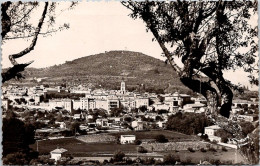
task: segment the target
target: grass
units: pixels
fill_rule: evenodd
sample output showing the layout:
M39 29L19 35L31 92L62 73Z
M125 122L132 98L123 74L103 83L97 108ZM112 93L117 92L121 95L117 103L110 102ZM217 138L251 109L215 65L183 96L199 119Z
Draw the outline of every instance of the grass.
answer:
M64 148L68 150L68 153L73 154L84 155L84 154L88 155L100 153L113 153L118 150L120 150L124 152L136 152L137 145L122 145L114 143L87 143L80 141L75 138L63 138L63 139L39 141L38 144L38 149L40 154L46 154L55 149L58 147L60 148ZM36 143L30 146L30 147L34 149L36 151L37 147Z
M169 140L186 140L197 139L196 136L192 136L184 134L177 132L165 130L153 130L151 131L131 131L115 133L111 133L109 134L114 136L127 135L136 135L136 139L140 139L138 140L145 139L154 139L156 135L162 134Z

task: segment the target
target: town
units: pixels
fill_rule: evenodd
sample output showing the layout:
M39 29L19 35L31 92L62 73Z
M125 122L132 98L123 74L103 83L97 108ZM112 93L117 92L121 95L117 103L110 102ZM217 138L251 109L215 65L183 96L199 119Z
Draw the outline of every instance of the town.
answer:
M40 156L45 159L47 164L89 164L108 163L131 164L135 162L146 164L171 164L172 162L181 164L232 164L245 163L241 154L234 153L237 148L236 142L232 141L232 135L226 132L218 126L213 124L203 117L207 107L207 100L200 95L194 96L179 93L179 92L164 94L132 92L127 90L127 83L122 80L119 90L91 89L82 85L67 87L61 86L51 87L44 85L40 85L29 87L14 85L2 86L2 100L3 118L14 116L25 123L33 123L35 128L34 137L36 142L30 147L38 152ZM251 133L258 125L258 98L251 98L247 100L234 99L230 119L237 121L243 127L243 131L247 134ZM209 152L207 158L202 157L207 151ZM32 164L38 164L35 160Z

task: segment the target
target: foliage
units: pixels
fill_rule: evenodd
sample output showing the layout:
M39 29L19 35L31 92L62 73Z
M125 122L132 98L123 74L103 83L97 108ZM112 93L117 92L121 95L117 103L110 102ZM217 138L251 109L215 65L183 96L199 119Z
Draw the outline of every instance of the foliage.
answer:
M168 113L168 111L164 109L160 109L159 111L158 109L158 114L163 114Z
M242 128L242 130L244 133L246 135L252 132L255 128L252 123L245 121L243 122L241 122L240 125Z
M26 165L28 164L28 160L26 154L21 152L17 152L15 153L11 153L4 157L3 160L3 164L10 165Z
M70 130L73 134L77 134L75 133L80 132L80 126L79 128L80 124L79 122L73 122L70 126Z
M113 156L113 160L117 162L122 161L123 161L123 160L125 156L125 154L121 151L116 151Z
M156 160L152 157L149 157L145 158L145 159L142 164L145 165L151 165L155 164Z
M214 147L210 147L209 150L209 151L216 152L217 151Z
M29 145L34 143L35 142L34 138L34 134L35 130L34 126L30 124L26 124L18 119L17 119L13 117L11 118L4 118L3 121L3 125L2 129L3 133L3 143L2 141L3 149L3 156L5 156L11 153L20 152L25 154L29 154Z
M29 62L24 64L18 64L15 59L19 58L29 53L33 50L36 45L37 41L39 35L43 35L48 36L55 32L60 31L64 29L68 29L70 25L66 24L59 27L54 27L55 23L56 15L55 17L56 10L56 6L57 6L56 2L45 2L44 4L37 2L14 2L8 1L1 4L2 17L1 21L2 25L2 30L1 34L3 43L7 40L18 39L20 38L25 39L29 39L31 42L29 46L18 53L9 55L9 58L13 66L2 73L2 83L14 78L20 79L25 77L21 73L24 69L33 62ZM32 20L38 18L34 18L34 12L40 8L38 7L42 7L42 12L36 25L34 25ZM69 8L71 9L75 5L74 1ZM46 32L42 32L43 29Z
M222 147L222 151L227 152L228 151L223 145Z
M111 117L117 117L123 112L123 108L112 108L110 112Z
M129 123L132 122L132 118L130 117L125 117L124 120L125 121Z
M165 165L174 165L176 162L177 160L179 163L180 159L179 156L176 156L172 154L168 154L163 157L163 161Z
M241 91L240 87L235 85L224 78L223 71L234 70L241 68L249 74L250 83L258 84L258 80L252 73L258 70L256 61L258 45L256 41L257 37L257 24L253 25L250 20L257 12L257 1L178 1L173 1L169 2L163 1L150 1L123 1L122 4L132 11L130 15L133 19L140 19L144 21L146 25L147 31L151 31L154 37L152 40L156 40L163 51L163 54L167 59L166 63L169 63L179 76L182 83L190 89L203 95L204 97L213 101L209 106L212 112L217 113L217 108L220 107L219 113L228 119L231 110L233 95L232 89ZM183 64L181 68L176 62L175 58L180 58Z
M135 146L136 145L139 145L143 142L141 140L137 139L134 141Z
M192 134L204 133L204 128L210 125L211 124L204 114L186 113L177 113L177 114L169 116L166 125L167 129L177 131L182 133L191 135Z
M204 148L201 148L200 151L204 153L207 152Z
M54 99L67 98L77 100L79 100L80 97L85 97L85 94L72 93L66 92L47 92L46 95L46 99Z
M147 153L148 152L147 149L143 148L145 147L139 146L137 151L140 153Z
M142 113L143 112L147 111L147 107L145 106L140 106L139 109Z
M189 150L191 152L195 152L195 150L193 148L189 147L186 149Z
M160 143L164 143L168 142L168 139L162 134L157 135L155 136L155 140Z

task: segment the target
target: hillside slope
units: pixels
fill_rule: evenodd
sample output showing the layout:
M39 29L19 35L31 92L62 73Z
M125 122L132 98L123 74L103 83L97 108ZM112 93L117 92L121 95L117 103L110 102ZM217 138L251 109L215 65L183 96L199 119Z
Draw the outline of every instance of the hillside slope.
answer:
M27 77L25 78L30 78L34 77L38 78L47 77L44 82L54 82L58 83L63 82L71 82L75 81L85 83L91 83L96 86L100 86L105 88L114 89L118 89L122 80L126 82L128 89L136 89L139 85L144 84L147 91L152 88L157 89L162 89L168 92L168 91L173 92L177 90L186 91L187 89L179 80L177 75L170 66L171 65L167 65L162 61L157 59L138 52L124 51L111 51L103 53L84 57L67 62L63 64L50 67L42 69L28 69L26 72Z

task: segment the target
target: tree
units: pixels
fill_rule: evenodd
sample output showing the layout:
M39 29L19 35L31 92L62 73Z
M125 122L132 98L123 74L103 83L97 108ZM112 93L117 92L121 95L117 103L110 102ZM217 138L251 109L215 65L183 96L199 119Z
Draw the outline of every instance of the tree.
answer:
M46 36L50 35L55 32L65 29L69 29L69 24L65 24L62 26L55 28L55 15L57 3L53 2L44 2L42 13L36 26L32 22L32 17L35 10L41 10L38 8L43 6L38 2L12 2L8 1L1 4L2 18L2 30L1 34L3 43L8 40L18 39L20 38L27 39L31 39L31 44L26 48L20 52L15 54L9 55L9 59L13 66L2 73L2 83L14 78L20 79L23 78L21 73L26 67L33 62L29 62L24 64L18 64L16 59L21 57L31 52L35 48L39 35L43 35ZM71 9L76 3L72 2L68 9ZM42 26L46 24L46 27ZM42 32L43 29L46 32Z
M258 80L251 73L258 70L255 61L257 54L257 25L250 25L249 20L257 11L257 2L245 1L214 1L210 2L200 1L178 1L169 2L159 1L144 1L140 2L134 1L125 1L121 3L132 11L131 17L135 19L140 18L146 23L147 31L151 31L154 37L162 49L164 55L167 59L166 63L169 63L179 76L182 83L195 92L202 94L207 100L209 118L229 132L241 137L241 129L237 123L225 125L229 117L232 104L233 94L232 90L242 90L239 86L235 85L223 77L223 71L240 69L241 67L244 71L249 73L250 83L258 84ZM181 59L183 66L182 68L174 61L176 57Z
M75 122L71 124L70 129L73 134L77 134L75 133L80 132L80 126L79 128L80 124L81 123Z
M155 140L160 143L164 143L168 142L168 140L164 135L160 134L156 136L155 135Z
M14 153L19 153L27 155L29 154L29 149L30 151L29 145L34 143L35 142L34 138L34 134L35 128L30 124L26 124L18 119L14 118L16 117L11 117L9 118L4 118L3 121L3 125L2 129L3 133L3 143L2 141L3 149L3 155L4 157L9 154Z
M123 160L125 156L125 154L121 151L116 151L113 156L113 160L116 162L118 162L123 161Z

